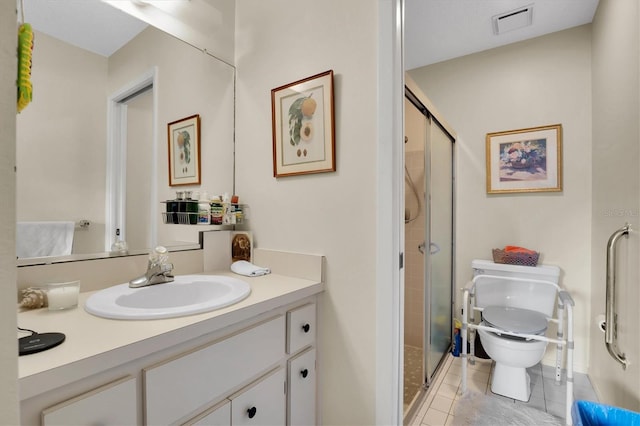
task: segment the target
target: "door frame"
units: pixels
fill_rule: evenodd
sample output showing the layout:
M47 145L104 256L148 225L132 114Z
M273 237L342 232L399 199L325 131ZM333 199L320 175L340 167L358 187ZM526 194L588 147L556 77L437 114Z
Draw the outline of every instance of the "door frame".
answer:
M376 306L375 325L376 329L375 364L375 423L379 425L395 424L400 425L403 421L403 358L403 337L404 271L403 267L404 245L404 193L403 189L404 137L404 74L402 37L403 30L404 0L378 0L377 84L378 88L377 117L377 135L376 228Z
M126 240L126 182L127 106L125 101L140 92L147 90L151 86L152 96L152 139L150 189L149 207L147 214L151 232L151 248L157 244L158 208L156 201L158 185L157 181L158 159L158 71L157 67L153 67L125 85L108 97L107 116L106 194L105 207L105 251L109 252L116 236L116 230L120 229L120 236Z

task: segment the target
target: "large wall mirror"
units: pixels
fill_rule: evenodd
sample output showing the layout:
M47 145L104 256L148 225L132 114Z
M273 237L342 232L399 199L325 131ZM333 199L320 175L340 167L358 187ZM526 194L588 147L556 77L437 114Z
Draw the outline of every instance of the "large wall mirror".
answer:
M131 254L146 251L155 243L178 248L198 243L197 226L164 224L162 219L163 201L175 198L176 190L206 191L210 194L232 193L234 184L234 68L229 64L99 0L23 0L25 20L33 25L35 36L32 63L33 100L17 117L17 208L19 265L47 262L108 256L111 246L117 239L112 216L114 211L121 211L121 228ZM200 116L201 148L201 185L187 187L169 187L167 124L196 114ZM30 246L29 241L46 235L50 222L73 228L71 255L48 258L37 243ZM81 41L94 41L100 50L85 46ZM20 236L21 228L27 229L25 236ZM114 149L114 140L123 143Z

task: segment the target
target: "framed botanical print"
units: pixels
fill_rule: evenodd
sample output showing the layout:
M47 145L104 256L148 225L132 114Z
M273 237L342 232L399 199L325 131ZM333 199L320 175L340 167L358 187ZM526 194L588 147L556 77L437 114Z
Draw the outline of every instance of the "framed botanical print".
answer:
M271 93L272 103L273 163L274 177L336 171L335 154L334 106L333 85L333 70L325 72L273 89Z
M168 123L169 178L169 186L192 185L197 185L201 183L200 156L200 115L193 115L188 117Z

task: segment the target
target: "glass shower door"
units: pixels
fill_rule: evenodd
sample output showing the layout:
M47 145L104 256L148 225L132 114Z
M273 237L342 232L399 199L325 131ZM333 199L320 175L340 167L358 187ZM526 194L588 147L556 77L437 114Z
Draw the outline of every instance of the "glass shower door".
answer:
M427 311L425 317L426 342L425 355L427 385L429 384L438 366L450 349L452 340L452 295L453 193L453 143L448 134L432 119L428 119L427 148L426 152L428 200L429 212L426 219L427 241L425 253L425 281L427 288L425 295L425 306Z

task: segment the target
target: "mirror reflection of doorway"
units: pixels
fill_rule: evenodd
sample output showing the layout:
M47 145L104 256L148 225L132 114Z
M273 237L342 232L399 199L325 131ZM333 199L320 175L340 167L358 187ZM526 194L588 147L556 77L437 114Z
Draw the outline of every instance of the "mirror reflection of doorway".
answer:
M153 247L157 244L158 207L157 198L158 185L157 180L157 114L155 86L157 71L152 69L109 98L108 123L109 127L107 165L107 174L105 236L105 251L122 250L119 241L125 241L129 249L137 249Z
M153 247L151 239L152 230L148 219L147 210L151 199L152 203L152 169L151 165L153 149L153 96L152 87L148 87L144 92L140 92L133 97L126 100L126 167L125 216L126 232L125 239L131 248Z
M452 286L453 246L453 153L455 139L441 126L415 95L408 91L405 103L405 246L404 364L404 413L406 417L421 399L451 347L452 339L452 314L453 292Z

